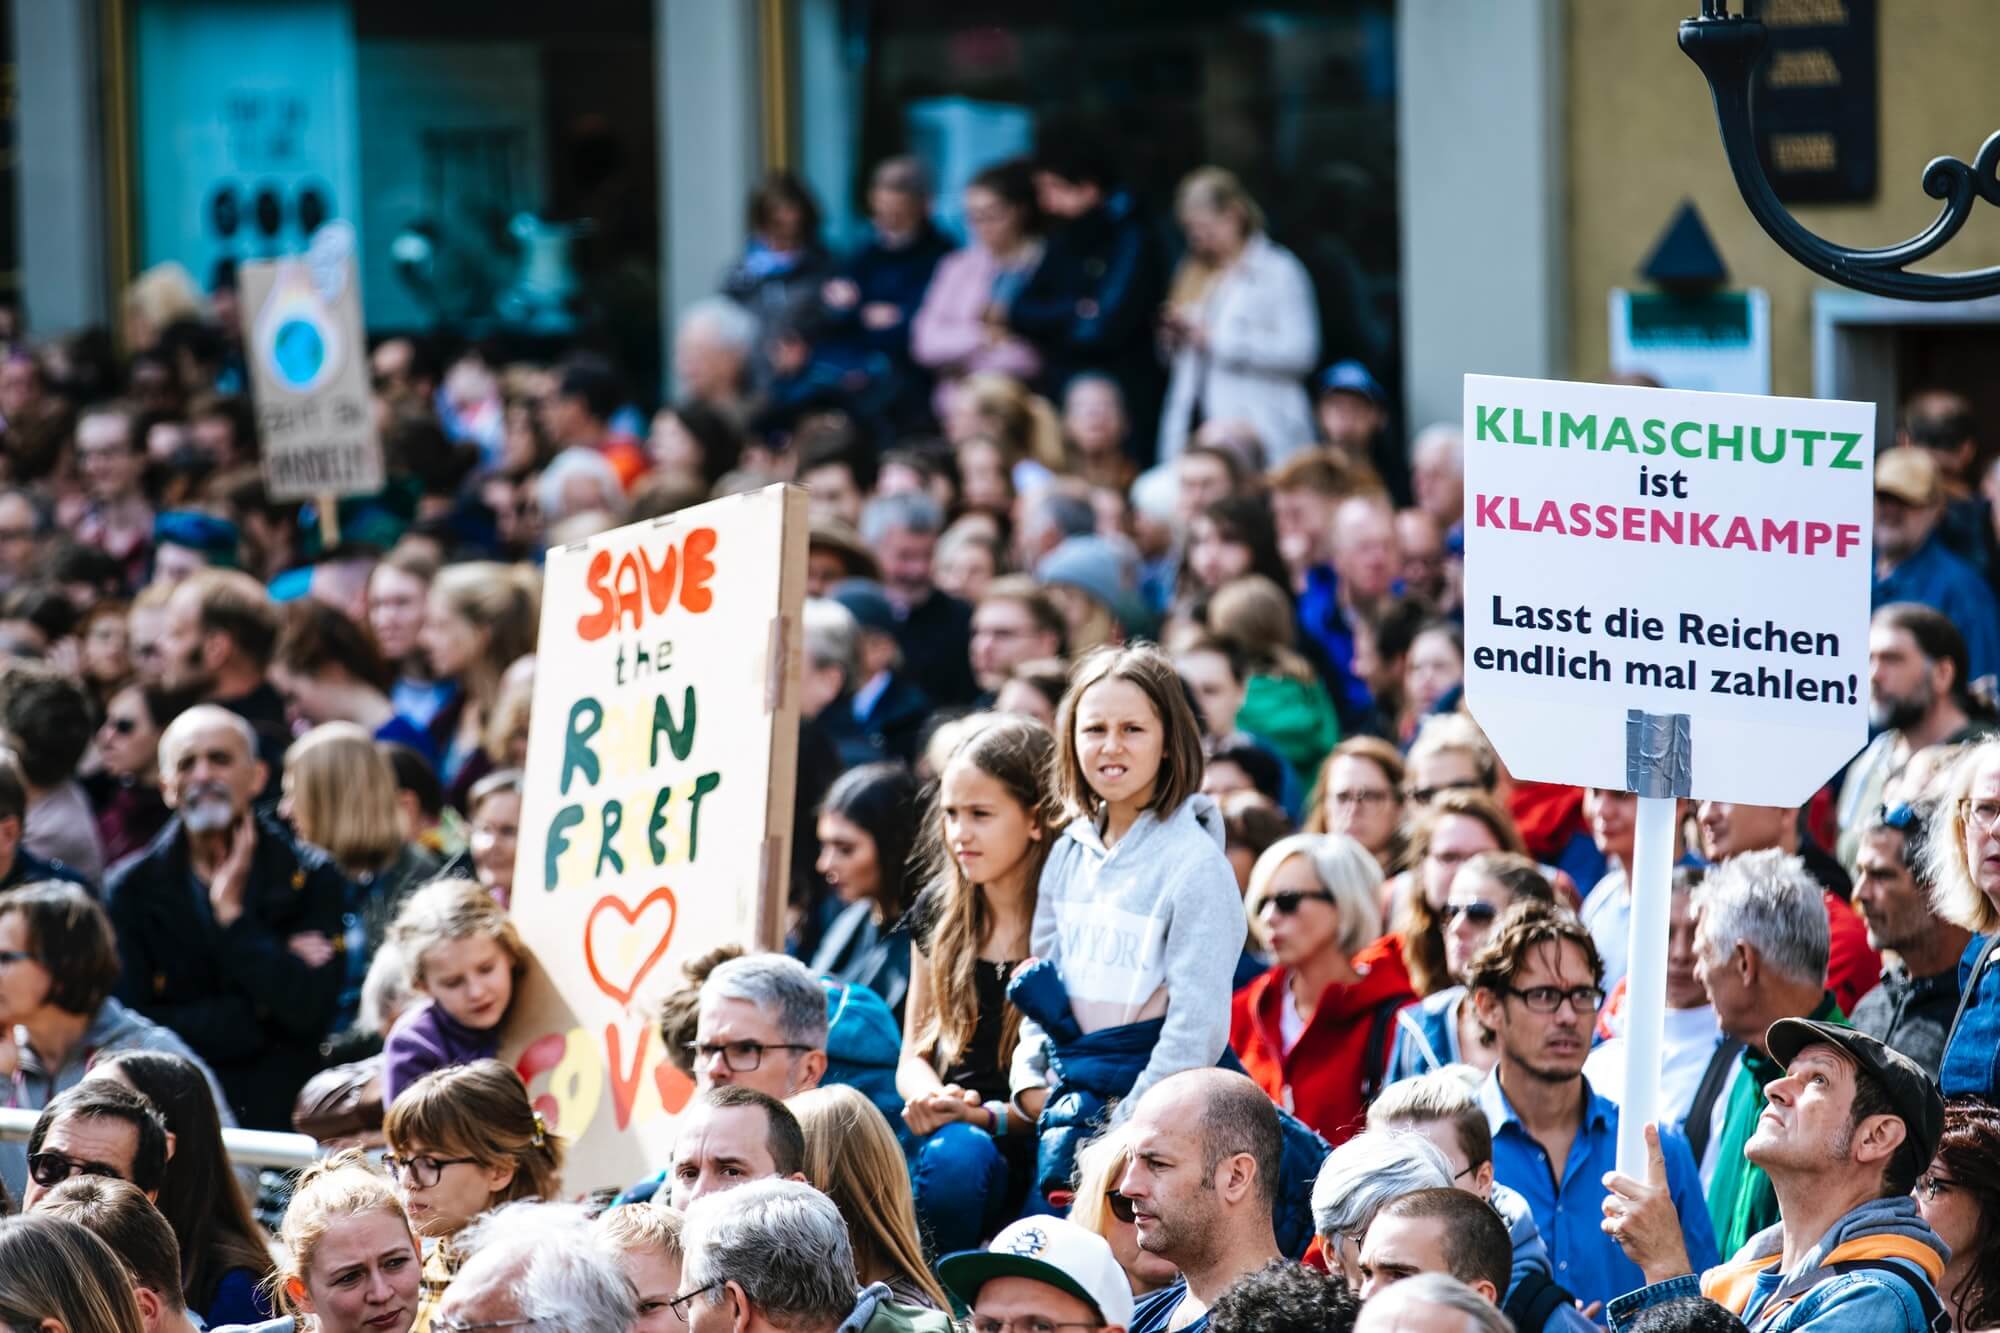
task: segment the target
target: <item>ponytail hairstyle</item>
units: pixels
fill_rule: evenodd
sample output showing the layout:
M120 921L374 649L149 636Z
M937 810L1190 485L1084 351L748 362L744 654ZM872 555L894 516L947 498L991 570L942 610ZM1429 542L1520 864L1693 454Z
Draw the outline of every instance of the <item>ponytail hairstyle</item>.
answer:
M1068 470L1060 419L1051 403L1013 378L997 372L979 372L966 376L957 388L962 406L980 422L976 434L998 443L1011 472L1012 464L1030 459L1058 475Z
M406 1089L390 1104L383 1129L391 1150L406 1156L419 1149L445 1156L468 1156L484 1168L513 1167L513 1176L490 1202L489 1208L523 1199L559 1199L560 1175L566 1142L551 1130L530 1103L525 1084L514 1070L496 1060L486 1059L431 1072Z
M362 1150L351 1147L312 1164L299 1176L278 1232L281 1249L278 1265L264 1285L273 1310L297 1318L305 1312L306 1279L319 1245L337 1223L347 1218L378 1212L394 1217L408 1232L408 1222L394 1184L371 1165ZM411 1234L412 1263L421 1263L417 1242Z
M923 832L919 860L937 905L928 947L931 982L929 1011L922 1016L917 1045L941 1071L957 1062L972 1041L978 1018L976 983L980 949L994 923L994 912L982 886L969 882L946 843L941 788ZM1042 867L1061 827L1059 809L1047 785L1056 747L1051 733L1039 721L1020 715L992 715L975 721L953 750L948 763L966 762L1001 785L1024 812L1040 835L1026 849L1026 906L1031 917ZM1003 1068L1012 1057L1021 1017L1010 1002L1004 1012L999 1058Z
M831 785L818 810L822 814L834 814L852 823L868 835L874 845L878 869L878 884L874 899L876 915L885 924L894 924L910 906L915 878L910 872L912 850L918 834L918 784L907 768L899 763L871 763L847 771Z

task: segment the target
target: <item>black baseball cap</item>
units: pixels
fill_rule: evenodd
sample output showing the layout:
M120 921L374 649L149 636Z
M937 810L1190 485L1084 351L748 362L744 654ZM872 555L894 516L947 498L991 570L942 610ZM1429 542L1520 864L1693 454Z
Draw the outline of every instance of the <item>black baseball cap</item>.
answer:
M1943 1132L1944 1104L1938 1088L1919 1065L1874 1037L1847 1026L1799 1018L1785 1018L1772 1024L1766 1034L1766 1050L1781 1066L1787 1067L1805 1047L1823 1042L1840 1048L1884 1087L1893 1108L1906 1125L1908 1143L1924 1167L1934 1158Z

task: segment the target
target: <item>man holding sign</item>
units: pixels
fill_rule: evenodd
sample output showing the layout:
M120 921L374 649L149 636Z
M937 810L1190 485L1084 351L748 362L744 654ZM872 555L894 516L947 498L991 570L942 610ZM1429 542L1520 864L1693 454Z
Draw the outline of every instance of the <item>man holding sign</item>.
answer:
M1800 806L1859 749L1866 736L1867 643L1874 508L1872 405L1467 376L1465 383L1466 531L1466 701L1516 778L1636 792L1629 955L1627 1058L1615 1157L1626 1178L1644 1176L1646 1125L1657 1119L1675 798L1764 806Z

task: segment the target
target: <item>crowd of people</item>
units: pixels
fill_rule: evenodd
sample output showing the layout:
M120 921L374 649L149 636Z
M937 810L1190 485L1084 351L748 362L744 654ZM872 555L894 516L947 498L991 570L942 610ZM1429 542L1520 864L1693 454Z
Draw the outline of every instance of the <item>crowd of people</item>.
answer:
M1227 171L1193 171L1173 201L1180 248L1087 144L1067 141L972 177L963 246L938 231L921 169L899 158L872 173L865 245L830 252L810 193L781 173L755 191L745 255L675 331L677 398L647 418L600 355L523 364L496 347L390 337L371 356L388 487L327 510L265 494L232 293L151 270L127 294L119 358L101 336L12 342L0 375L0 1057L11 1106L39 1113L26 1147L0 1145L0 1323L75 1333L251 1326L396 1333L523 1327L812 1333L1259 1330L1978 1330L2000 1323L2000 719L1988 687L2000 661L2000 477L1963 396L1926 389L1877 463L1870 745L1815 800L1795 810L1690 801L1677 821L1660 1117L1639 1174L1617 1171L1635 797L1514 780L1462 701L1463 446L1448 424L1403 435L1367 366L1322 360L1312 281ZM567 1143L498 1054L536 945L510 919L544 549L780 480L805 486L811 512L790 904L781 951L704 940L658 1017L666 1052L695 1083L664 1169L609 1199L575 1200L562 1184ZM329 1155L286 1185L274 1235L223 1146L226 1127L305 1130Z

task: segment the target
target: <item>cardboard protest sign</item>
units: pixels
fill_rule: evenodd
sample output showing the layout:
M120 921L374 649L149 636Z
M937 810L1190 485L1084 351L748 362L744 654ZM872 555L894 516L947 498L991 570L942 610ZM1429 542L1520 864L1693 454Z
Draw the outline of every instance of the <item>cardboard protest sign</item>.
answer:
M1803 802L1866 741L1875 408L1866 404L1469 376L1465 377L1465 690L1469 706L1516 778L1628 790L1627 711L1689 718L1692 796L1772 806Z
M265 481L270 497L279 501L373 493L383 487L383 461L373 417L352 227L336 220L318 230L306 257L244 264L239 278L247 360L252 382Z
M786 891L798 719L799 634L806 552L805 495L798 487L775 486L634 524L548 554L511 912L537 961L511 1016L503 1057L517 1068L552 1129L570 1141L564 1188L571 1193L628 1185L666 1165L673 1116L685 1105L693 1086L664 1058L656 1011L661 994L678 984L682 960L724 943L776 948Z

